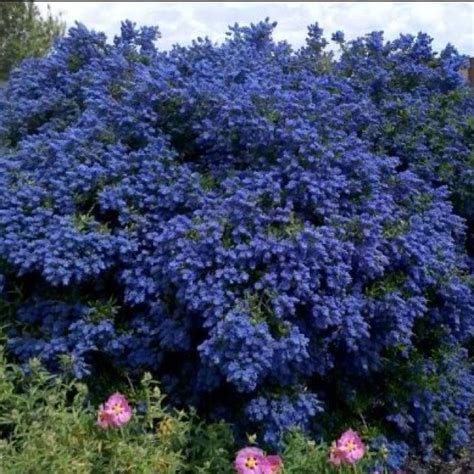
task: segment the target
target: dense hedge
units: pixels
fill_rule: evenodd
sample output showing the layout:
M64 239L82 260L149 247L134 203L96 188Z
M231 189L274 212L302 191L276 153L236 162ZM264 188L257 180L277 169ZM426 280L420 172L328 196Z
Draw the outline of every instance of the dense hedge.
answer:
M137 374L152 369L176 403L192 403L214 416L226 415L244 429L258 427L268 445L278 444L282 431L295 425L321 435L367 419L405 451L404 441L428 454L433 446L449 452L465 444L474 394L474 376L463 345L474 329L472 282L466 250L466 218L472 218L472 97L457 71L464 61L451 46L436 56L426 35L406 36L386 44L379 32L346 44L340 31L332 36L342 49L340 57L327 52L318 25L310 27L306 46L295 53L288 44L270 39L274 25L267 21L248 27L233 27L222 46L203 39L162 53L154 48L157 30L124 23L121 36L108 45L104 36L77 25L46 59L27 61L12 77L1 102L0 135L4 150L0 165L0 254L5 266L7 307L16 322L9 347L22 361L37 354L54 369L67 362L77 376L97 375L109 368Z

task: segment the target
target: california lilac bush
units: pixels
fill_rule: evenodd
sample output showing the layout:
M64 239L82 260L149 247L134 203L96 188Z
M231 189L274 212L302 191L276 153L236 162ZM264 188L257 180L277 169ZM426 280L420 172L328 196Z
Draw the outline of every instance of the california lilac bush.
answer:
M272 41L273 24L267 21L248 27L234 26L221 46L202 38L164 53L154 47L159 31L123 23L121 36L107 44L105 36L77 24L47 58L27 61L13 74L1 103L0 252L6 277L6 294L17 288L10 348L22 361L36 354L55 370L65 363L80 377L104 371L104 363L136 375L147 368L157 374L175 403L191 403L215 416L226 416L243 429L259 429L267 445L278 445L282 433L296 425L319 436L337 433L352 420L355 427L365 417L405 453L406 442L428 455L433 447L449 453L465 443L474 396L474 373L462 344L474 333L474 304L466 245L466 218L473 218L468 196L472 189L472 120L467 116L473 101L457 72L463 60L450 45L438 56L425 35L385 42L379 32L345 44L341 31L332 36L342 49L340 57L328 52L318 25L310 27L306 46L295 52L287 43Z
M474 255L474 207L472 203L474 196L474 157L472 151L474 144L474 96L468 87L459 87L460 77L459 71L465 64L465 58L456 54L455 49L449 45L436 59L430 46L431 38L425 34L419 34L416 39L411 35L401 35L398 40L384 45L382 32L375 32L365 38L354 41L346 45L342 44L342 55L337 65L339 73L348 78L355 89L365 93L371 105L370 120L359 122L356 127L357 131L372 143L372 149L400 159L399 170L409 167L436 186L443 184L448 185L456 211L468 220L469 227L468 238L469 251Z

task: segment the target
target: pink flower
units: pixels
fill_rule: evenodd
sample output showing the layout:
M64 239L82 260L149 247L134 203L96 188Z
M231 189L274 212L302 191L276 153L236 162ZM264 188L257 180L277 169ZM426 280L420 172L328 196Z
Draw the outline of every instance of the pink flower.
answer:
M121 426L128 422L132 415L132 410L126 398L121 393L115 393L109 397L105 404L102 404L99 409L97 423L101 428L117 427Z
M334 441L331 446L330 449L329 462L334 465L340 465L340 464L345 462L345 454L343 450L338 447L336 442Z
M97 425L104 429L113 426L113 414L105 409L104 404L100 405L97 420Z
M235 469L238 474L277 474L281 473L282 463L280 456L276 455L266 456L262 450L254 447L249 447L241 450L237 453L234 465Z
M264 458L263 471L261 471L265 474L277 474L281 472L282 464L283 466L282 459L277 455L269 455Z
M338 440L331 444L329 462L334 465L347 464L353 464L364 456L365 450L364 444L358 434L352 430L345 431Z
M250 447L241 449L237 454L234 464L235 469L238 474L265 474L272 471L265 471L267 464L266 458L264 452L258 448Z

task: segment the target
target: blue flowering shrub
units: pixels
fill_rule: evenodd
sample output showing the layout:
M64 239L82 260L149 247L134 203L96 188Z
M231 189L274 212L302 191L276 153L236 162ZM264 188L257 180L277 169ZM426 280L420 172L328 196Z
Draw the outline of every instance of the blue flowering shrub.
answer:
M472 279L466 248L466 218L473 217L468 198L472 185L472 120L467 112L472 100L457 71L463 60L450 45L438 56L430 49L428 36L408 37L385 43L379 33L346 44L340 31L333 36L343 49L339 58L329 51L317 25L310 27L306 46L295 52L287 43L272 41L273 24L267 21L248 27L233 26L221 46L202 39L163 53L154 46L159 31L123 23L122 34L109 44L104 36L77 24L46 58L29 60L14 72L1 101L0 138L3 148L0 167L0 255L5 278L4 299L15 306L9 348L22 361L38 355L53 371L66 367L80 377L104 376L115 371L132 375L151 369L176 404L190 403L211 416L225 416L243 430L258 430L265 444L278 445L283 432L296 426L320 437L368 419L394 447L392 466L400 465L408 444L428 456L433 448L450 454L466 442L474 396L474 375L464 344L474 331Z
M458 71L466 65L464 57L458 55L450 44L437 57L430 47L431 39L427 34L419 34L416 38L411 35L401 35L399 39L387 44L383 44L383 36L379 31L347 44L341 43L342 54L337 66L338 72L348 79L356 90L364 95L364 117L355 127L357 133L370 141L373 149L400 158L399 169L411 168L435 186L448 185L456 212L466 218L469 226L468 243L470 253L474 256L474 156L472 151L474 147L474 95L468 87L459 87L462 80ZM368 108L367 100L370 104L370 113Z

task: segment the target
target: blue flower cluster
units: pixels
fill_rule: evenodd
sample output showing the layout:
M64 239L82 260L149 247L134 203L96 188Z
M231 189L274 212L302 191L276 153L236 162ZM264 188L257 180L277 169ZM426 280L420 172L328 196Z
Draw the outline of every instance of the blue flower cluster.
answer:
M435 449L447 459L469 442L470 420L466 414L471 410L474 403L474 375L471 361L467 360L467 353L466 349L448 351L442 347L430 359L414 356L408 366L399 372L405 372L405 380L402 384L402 388L409 396L408 404L400 411L400 401L393 397L387 397L387 405L391 405L392 414L387 414L386 418L398 432L404 433L407 440L416 438L424 449L420 452L427 461Z
M308 431L309 427L309 423L316 414L323 411L321 404L315 395L301 390L292 396L284 395L275 396L270 399L262 396L253 399L247 406L245 410L245 416L255 424L255 422L260 423L264 428L262 435L263 442L271 446L278 446L281 441L280 434L292 429L297 428L303 431Z
M448 185L453 203L458 213L470 220L471 233L474 219L473 188L474 177L472 151L474 143L474 95L468 87L459 87L462 81L459 70L466 65L466 58L457 54L456 50L449 44L438 56L431 49L431 37L420 33L416 38L411 35L402 35L395 41L385 44L380 31L342 47L342 56L337 65L339 72L348 78L355 89L369 97L370 105L364 104L364 119L356 125L357 133L372 143L372 150L400 158L399 168L410 168L436 186L443 184Z
M310 26L307 45L296 52L285 42L272 41L273 23L267 21L247 27L233 26L221 46L204 39L163 52L155 48L158 31L124 22L121 35L110 44L104 36L77 24L46 58L28 60L13 74L0 103L0 257L15 277L7 285L19 284L23 290L10 347L23 360L36 354L55 368L61 355L69 355L76 375L93 373L96 353L104 354L125 371L153 370L176 397L210 407L209 398L231 392L232 411L241 410L243 427L251 419L262 428L265 441L275 445L283 431L294 425L311 430L320 410L350 410L361 393L373 401L365 406L368 413L426 451L435 443L434 425L447 418L452 432L443 438L442 448L462 444L472 399L467 358L456 355L450 364L438 362L441 347L450 355L474 333L474 306L469 261L465 248L466 220L473 217L468 197L473 173L468 170L473 124L467 113L474 103L457 71L463 60L450 45L437 57L426 35L408 36L386 43L378 32L346 44L340 31L332 37L343 50L337 59L325 50L327 44L318 25ZM437 375L424 392L424 373L431 365ZM405 372L416 364L420 376L406 383Z
M409 448L407 444L403 442L396 442L388 440L385 436L381 435L376 437L371 440L370 445L371 449L379 454L379 458L376 462L373 472L380 472L386 469L390 472L398 470L400 466L402 466L407 457L409 450Z

